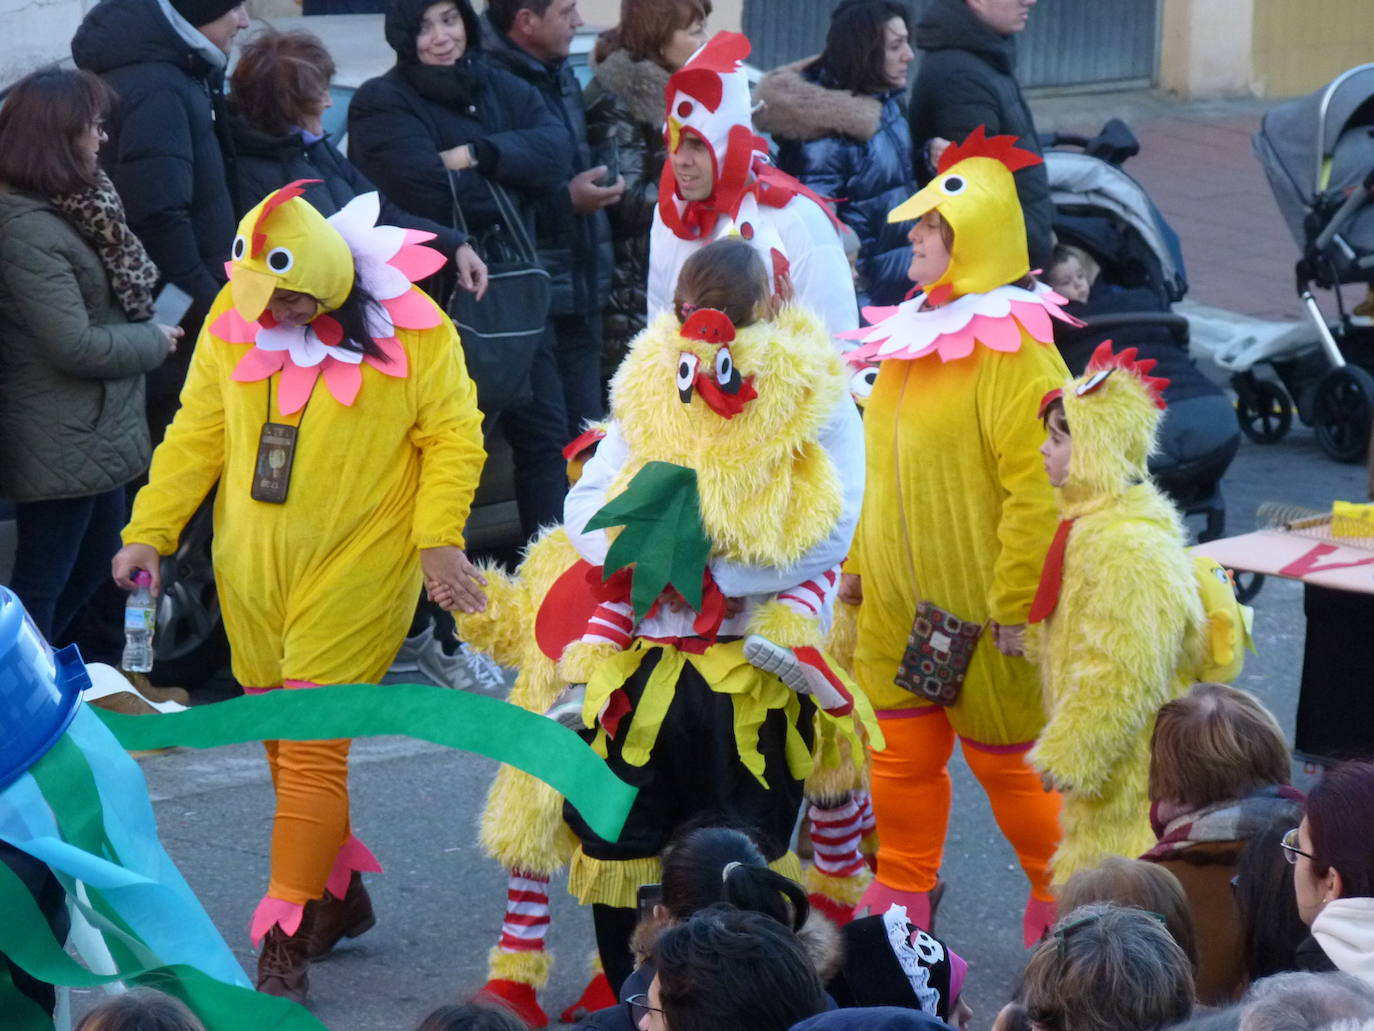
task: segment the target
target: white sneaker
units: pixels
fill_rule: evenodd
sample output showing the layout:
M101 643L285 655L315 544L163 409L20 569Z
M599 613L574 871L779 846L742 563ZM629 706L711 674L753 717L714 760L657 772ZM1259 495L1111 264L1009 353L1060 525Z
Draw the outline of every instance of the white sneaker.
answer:
M853 698L848 690L825 661L817 649L809 647L790 649L758 635L749 635L744 642L744 656L749 663L762 671L776 675L785 685L800 694L812 695L819 706L832 716L845 716L853 709Z
M570 729L576 731L585 729L582 714L587 686L583 683L569 684L559 695L544 715Z

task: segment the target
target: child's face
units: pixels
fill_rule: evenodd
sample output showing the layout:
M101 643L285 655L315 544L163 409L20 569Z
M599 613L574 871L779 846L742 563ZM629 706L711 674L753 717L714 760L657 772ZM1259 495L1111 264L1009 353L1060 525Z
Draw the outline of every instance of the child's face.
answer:
M1047 421L1047 438L1040 450L1051 486L1058 488L1064 486L1068 478L1072 447L1072 440L1062 408L1056 408L1050 415Z
M944 241L942 217L935 211L930 211L923 216L910 231L907 238L911 244L912 258L907 277L923 287L936 282L945 274L950 262L950 250Z
M1069 256L1051 268L1046 277L1050 285L1059 293L1069 300L1082 303L1087 301L1091 284L1082 263L1077 257Z

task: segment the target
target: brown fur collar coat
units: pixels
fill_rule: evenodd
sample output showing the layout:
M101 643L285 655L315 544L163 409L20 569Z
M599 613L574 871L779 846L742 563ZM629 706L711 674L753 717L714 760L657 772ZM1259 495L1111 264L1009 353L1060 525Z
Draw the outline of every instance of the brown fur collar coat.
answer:
M873 138L880 128L883 101L873 96L856 94L846 90L829 88L811 80L803 74L804 69L818 58L811 57L774 69L763 78L756 90L756 98L765 105L754 114L755 125L759 130L781 138L805 141L840 133L864 143Z

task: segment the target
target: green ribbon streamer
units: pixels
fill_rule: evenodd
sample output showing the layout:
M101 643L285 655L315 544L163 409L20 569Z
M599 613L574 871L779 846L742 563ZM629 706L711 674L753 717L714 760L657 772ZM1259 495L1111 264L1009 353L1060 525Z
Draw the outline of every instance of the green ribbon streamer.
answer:
M120 981L153 988L178 997L195 1011L209 1031L237 1031L250 1026L256 1031L327 1031L326 1027L304 1009L284 999L273 997L218 981L195 968L184 965L122 967L116 974L98 975L79 965L53 936L34 899L18 876L0 863L0 912L6 915L0 922L0 951L31 976L50 984L89 988ZM51 1027L51 1022L34 1023L28 1012L36 1006L20 1011L26 1019L23 1028Z
M43 1008L20 990L13 982L8 964L0 961L0 1012L5 1018L5 1026L8 1031L53 1031L53 1021Z
M618 840L638 789L621 781L576 733L543 716L489 697L422 684L348 684L298 690L278 690L169 714L129 716L100 709L96 712L126 750L178 747L204 748L263 740L321 740L388 735L402 735L485 756L519 769L552 786L569 801L598 836L610 843Z

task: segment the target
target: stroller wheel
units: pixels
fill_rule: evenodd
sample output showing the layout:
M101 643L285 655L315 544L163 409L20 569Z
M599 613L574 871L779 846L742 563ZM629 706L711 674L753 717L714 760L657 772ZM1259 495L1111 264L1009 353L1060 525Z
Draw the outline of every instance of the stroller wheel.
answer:
M1292 419L1292 405L1284 391L1274 383L1253 377L1242 389L1238 385L1236 411L1241 431L1252 441L1262 444L1276 443L1284 437L1290 428Z
M1358 462L1366 457L1370 434L1371 421L1374 417L1374 377L1358 366L1347 365L1328 372L1318 384L1314 399L1314 416L1313 425L1319 444L1328 455L1340 462Z

